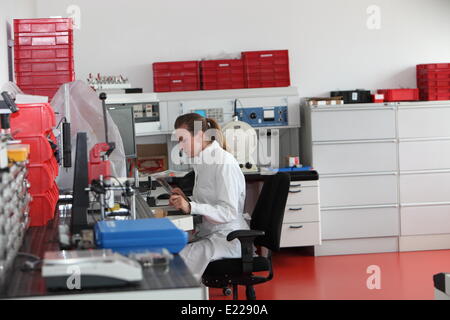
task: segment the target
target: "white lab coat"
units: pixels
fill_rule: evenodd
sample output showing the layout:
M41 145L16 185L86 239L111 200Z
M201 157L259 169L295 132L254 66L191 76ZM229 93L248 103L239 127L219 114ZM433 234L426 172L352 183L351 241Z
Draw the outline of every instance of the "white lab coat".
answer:
M235 158L229 153L221 148L215 140L201 152L198 156L193 159L193 166L195 173L195 182L191 204L191 214L203 215L203 222L197 226L195 233L196 240L185 247L180 254L196 278L200 279L209 262L215 260L223 258L241 258L241 247L238 239L229 242L226 238L230 232L235 230L250 229L243 215L246 185L244 176Z

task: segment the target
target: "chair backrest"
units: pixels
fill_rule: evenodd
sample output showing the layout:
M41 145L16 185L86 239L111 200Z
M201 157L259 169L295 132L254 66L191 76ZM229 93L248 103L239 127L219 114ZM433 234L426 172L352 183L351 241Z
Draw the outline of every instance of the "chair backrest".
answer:
M255 245L259 246L263 246L273 251L278 251L280 247L281 232L284 215L290 184L290 178L289 174L282 172L278 172L277 174L268 176L266 178L262 189L254 210L253 211L250 226L251 230L260 230L265 232L265 235L255 239Z

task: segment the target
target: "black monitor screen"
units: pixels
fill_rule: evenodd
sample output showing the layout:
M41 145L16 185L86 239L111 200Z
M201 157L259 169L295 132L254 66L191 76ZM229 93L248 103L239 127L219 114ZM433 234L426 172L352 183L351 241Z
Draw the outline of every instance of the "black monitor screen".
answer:
M113 120L117 126L120 132L123 142L125 154L126 158L136 158L135 126L134 117L133 106L108 106L108 110Z

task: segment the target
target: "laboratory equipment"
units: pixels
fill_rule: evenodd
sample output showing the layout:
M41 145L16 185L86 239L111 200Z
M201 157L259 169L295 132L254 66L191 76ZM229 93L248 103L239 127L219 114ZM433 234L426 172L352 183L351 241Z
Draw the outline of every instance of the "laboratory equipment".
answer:
M117 126L121 135L124 147L125 155L126 157L131 159L137 157L136 143L135 134L135 127L134 108L131 106L108 106L107 108L110 115L114 122Z
M42 271L42 275L45 279L47 289L81 290L87 288L91 288L112 287L130 285L139 283L143 279L142 266L136 261L109 250L75 250L71 251L60 251L46 252L44 256Z
M134 116L134 134L138 136L150 134L161 133L161 114L160 103L155 93L148 93L144 94L109 94L105 102L110 113L114 119L115 123L119 117L126 116L118 122L119 131L121 126L129 128L131 124L125 122L130 120L128 112L131 108ZM124 138L124 146L126 142L128 138ZM131 131L128 128L127 133Z
M256 131L248 123L236 120L234 120L223 126L222 131L226 141L227 141L227 150L235 157L238 162L240 167L243 172L254 172L258 171L256 163L256 154L258 146L258 139Z

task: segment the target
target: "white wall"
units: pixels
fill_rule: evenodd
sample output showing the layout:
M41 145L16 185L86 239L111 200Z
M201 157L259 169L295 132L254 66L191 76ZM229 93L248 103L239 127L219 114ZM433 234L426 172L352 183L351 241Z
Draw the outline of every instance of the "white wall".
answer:
M142 86L147 91L152 91L151 62L218 57L222 53L238 56L240 51L267 49L289 49L291 56L291 78L302 96L325 95L331 90L362 88L372 89L388 87L415 87L415 65L419 63L440 62L450 62L450 0L259 0L134 0L122 1L100 0L37 0L37 16L42 17L59 15L67 16L66 10L69 5L78 5L81 10L81 29L75 32L75 61L77 79L85 80L88 73L121 74L128 76L134 86ZM369 30L366 24L368 17L367 6L377 4L381 10L381 29Z
M0 89L3 85L3 84L9 80L8 71L8 50L7 45L8 33L9 29L8 25L10 25L11 31L13 27L12 24L12 18L35 18L35 0L0 0Z

